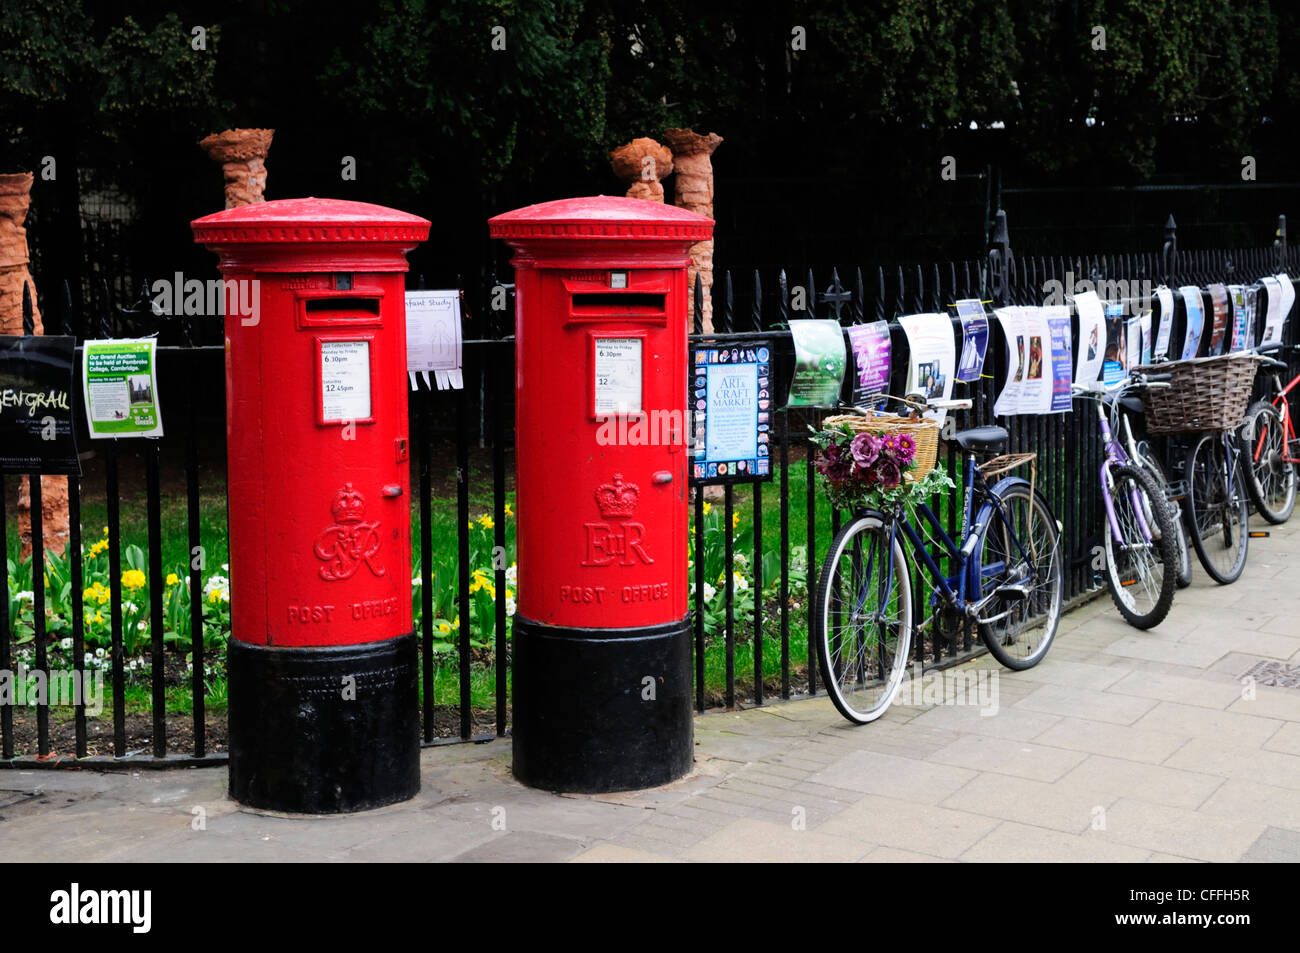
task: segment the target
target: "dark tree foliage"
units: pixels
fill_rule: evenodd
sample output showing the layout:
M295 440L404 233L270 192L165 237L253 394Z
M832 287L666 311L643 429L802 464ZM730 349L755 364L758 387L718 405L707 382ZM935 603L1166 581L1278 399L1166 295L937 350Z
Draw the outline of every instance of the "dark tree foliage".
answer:
M606 161L609 148L680 124L726 137L716 156L720 261L738 264L864 259L887 252L922 256L973 252L981 240L992 169L1004 184L1062 189L1169 182L1239 182L1243 156L1256 157L1260 182L1290 180L1286 132L1300 117L1300 69L1286 53L1300 43L1300 13L1285 0L722 0L379 0L373 3L230 0L223 4L129 0L9 0L0 12L0 150L6 169L37 168L44 155L119 185L139 206L141 254L166 252L161 266L207 260L184 246L188 219L216 207L220 181L194 143L205 133L231 126L274 127L268 196L331 195L397 205L435 219L435 236L416 261L443 282L501 252L487 243L483 219L505 208L564 195L620 191ZM1076 217L1121 214L1086 196L1055 208L1036 202L1016 222L1051 213L1064 226ZM75 178L36 197L47 206L68 205ZM1231 218L1232 212L1203 197L1192 217ZM206 50L191 48L196 26L207 27ZM340 177L344 157L356 160L356 181ZM940 178L949 156L957 181Z

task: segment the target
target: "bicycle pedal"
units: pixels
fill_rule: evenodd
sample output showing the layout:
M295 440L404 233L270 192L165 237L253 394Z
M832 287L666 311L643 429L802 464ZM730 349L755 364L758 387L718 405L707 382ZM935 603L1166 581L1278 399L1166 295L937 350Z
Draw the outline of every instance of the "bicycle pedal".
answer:
M1165 498L1171 502L1180 502L1186 495L1186 483L1182 480L1169 483L1165 487Z
M1252 531L1248 533L1248 538L1269 538L1271 532L1262 530Z

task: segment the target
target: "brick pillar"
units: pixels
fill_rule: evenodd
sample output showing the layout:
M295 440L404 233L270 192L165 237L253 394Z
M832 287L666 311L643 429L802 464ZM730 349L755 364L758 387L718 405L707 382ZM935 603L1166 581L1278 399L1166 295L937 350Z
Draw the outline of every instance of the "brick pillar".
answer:
M674 185L674 204L713 218L714 181L711 154L724 140L716 134L700 135L689 129L670 128L664 131L664 138L672 149L676 177ZM701 276L704 292L703 315L703 327L706 332L713 331L711 295L713 280L713 263L714 241L710 240L694 244L689 250L693 262L688 271L689 293L693 300L695 277L697 273ZM694 302L690 300L691 309L688 313L693 314Z
M199 143L212 160L222 165L225 185L225 209L266 201L263 195L267 177L265 162L274 132L270 129L235 129L209 135Z
M30 289L36 335L44 333L43 322L37 304L36 289L28 270L29 258L25 221L30 205L30 192L34 179L33 173L0 174L0 333L18 335L23 333L22 304L24 285ZM42 477L43 534L46 551L64 555L69 537L68 496L67 479L59 476ZM18 523L22 558L30 557L32 551L31 506L28 477L21 477L18 504Z

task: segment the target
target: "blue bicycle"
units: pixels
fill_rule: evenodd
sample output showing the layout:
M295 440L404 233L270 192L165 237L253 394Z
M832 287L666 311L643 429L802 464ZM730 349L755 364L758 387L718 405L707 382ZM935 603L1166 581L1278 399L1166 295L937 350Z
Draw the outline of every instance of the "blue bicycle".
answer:
M1025 479L1004 474L1034 457L1028 454L1000 457L981 465L976 455L1001 450L1009 433L1000 426L982 426L956 433L953 439L965 454L962 477L965 489L960 544L948 536L935 512L923 501L888 512L870 508L858 509L832 540L818 583L814 630L822 677L837 708L850 722L865 724L881 716L892 701L906 671L915 632L944 618L975 621L985 644L998 661L1012 669L1027 669L1042 659L1054 638L1062 610L1064 579L1058 523L1043 495ZM926 621L917 626L907 545L934 584ZM967 409L970 400L930 401L908 397L904 414L921 409ZM946 574L938 564L946 555L950 571ZM927 535L936 542L933 554L926 542Z

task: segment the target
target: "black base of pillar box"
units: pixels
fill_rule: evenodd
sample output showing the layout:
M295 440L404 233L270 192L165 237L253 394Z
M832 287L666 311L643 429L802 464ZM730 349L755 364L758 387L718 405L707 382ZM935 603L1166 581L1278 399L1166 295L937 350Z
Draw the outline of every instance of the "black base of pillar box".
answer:
M616 629L572 629L546 626L516 617L513 638L512 710L513 772L518 781L535 788L576 793L600 793L641 789L667 783L686 774L693 762L691 646L689 620L652 627Z
M229 793L235 801L251 807L284 812L317 814L361 811L409 799L419 791L419 730L416 638L411 634L382 642L323 648L262 647L231 639L228 651L229 705ZM355 685L354 698L344 695L349 685Z

